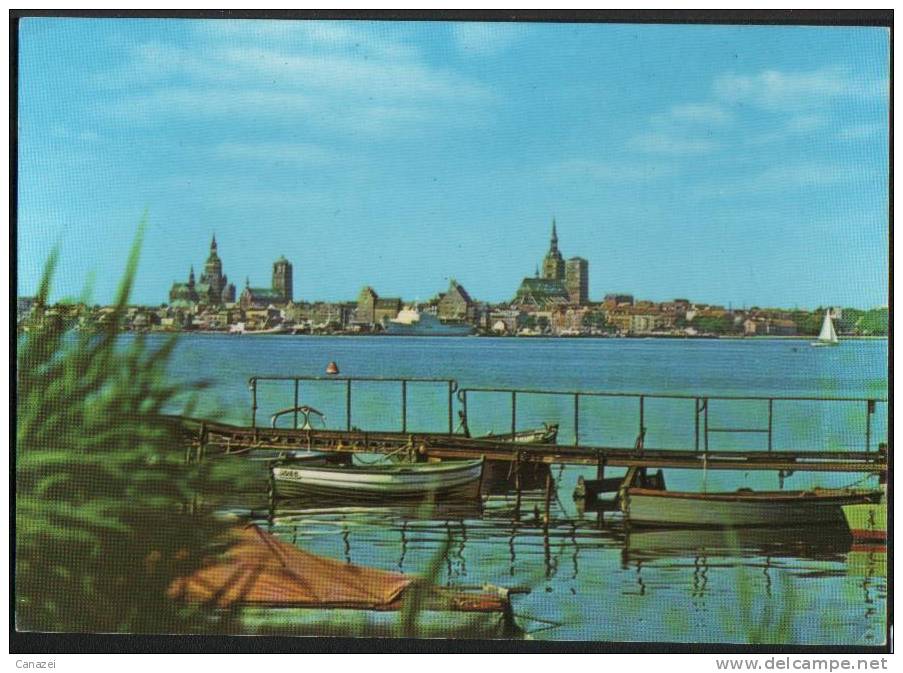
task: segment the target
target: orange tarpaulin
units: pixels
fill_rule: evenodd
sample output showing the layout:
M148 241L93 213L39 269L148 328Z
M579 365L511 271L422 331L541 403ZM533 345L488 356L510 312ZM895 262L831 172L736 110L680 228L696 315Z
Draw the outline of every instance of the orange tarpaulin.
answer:
M176 579L168 589L169 596L201 603L211 603L219 607L247 605L298 607L341 607L367 609L387 609L414 580L401 574L356 566L312 554L284 542L254 526L234 530L235 542L222 558L186 577Z

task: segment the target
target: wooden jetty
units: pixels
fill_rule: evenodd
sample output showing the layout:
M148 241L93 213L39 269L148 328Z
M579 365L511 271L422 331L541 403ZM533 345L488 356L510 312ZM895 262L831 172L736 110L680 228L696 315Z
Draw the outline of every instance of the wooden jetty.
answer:
M606 468L683 469L797 472L872 473L886 479L889 458L885 443L872 448L872 420L878 404L887 404L887 399L832 397L695 396L668 394L581 392L492 388L460 388L454 379L405 379L364 377L258 376L250 378L248 386L251 397L250 424L240 425L178 417L185 441L188 459L199 459L210 453L239 454L261 449L292 451L305 450L348 456L355 453L400 454L412 460L449 459L479 459L507 463L519 489L520 465L533 463L596 467L596 481L603 482ZM774 449L774 421L777 409L803 403L860 405L864 413L864 440L861 446L828 451L803 446L779 450ZM292 428L262 427L258 423L260 383L291 384L295 409L302 409L301 394L310 386L341 386L344 390L344 429L316 429L299 426L299 413L294 414ZM510 441L518 432L518 401L532 395L565 397L573 401L573 444L525 444ZM581 402L589 398L629 398L637 403L637 434L632 446L586 445L580 440ZM651 400L681 400L692 402L693 444L688 447L647 447L645 441L649 419L646 403ZM370 431L354 426L354 388L365 383L398 387L400 403L400 427L391 431ZM476 393L502 395L510 398L510 435L472 437L454 431L455 407L465 423L469 413L468 402ZM447 424L436 432L410 432L408 420L409 392L420 386L438 386L446 398L443 403ZM721 427L709 423L712 404L733 402L760 404L766 413L766 423L759 427ZM755 450L736 450L716 447L714 439L727 433L735 433L763 436L765 447ZM554 484L547 478L547 502Z

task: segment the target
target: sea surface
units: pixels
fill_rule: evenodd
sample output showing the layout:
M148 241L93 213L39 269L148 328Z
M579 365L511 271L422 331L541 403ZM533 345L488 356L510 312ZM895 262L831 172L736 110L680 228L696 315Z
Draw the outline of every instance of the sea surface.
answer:
M584 512L571 498L578 476L595 477L594 469L554 467L552 522L542 525L543 490L527 491L516 517L514 493L500 486L477 503L426 509L285 501L270 520L259 521L280 537L310 551L357 564L417 574L438 563L440 584L530 586L531 593L514 598L515 613L531 639L713 643L772 642L811 645L879 645L885 641L888 590L886 549L854 545L845 530L689 531L628 529L617 512ZM708 398L709 428L767 429L768 400L713 399L720 397L818 397L887 398L887 340L846 340L835 348L812 348L806 340L557 339L380 337L234 336L182 335L169 367L172 377L185 383L207 380L209 387L195 399L194 415L240 423L251 422L251 376L322 376L331 360L349 377L440 379L407 384L407 428L411 431L447 431L449 387L467 391L467 418L473 434L510 432L511 393L477 392L478 388L644 394L645 447L690 449L706 440L696 432L695 398ZM516 427L560 423L559 443L632 447L639 431L639 399L584 395L579 402L579 438L575 437L573 395L518 393ZM866 450L867 403L777 400L773 402L773 449ZM351 424L362 429L401 429L401 384L376 381L353 383ZM668 488L694 490L779 489L782 482L774 472L665 471ZM326 427L346 428L345 383L327 380L301 382L298 398L324 412ZM267 426L271 413L294 405L293 382L260 380L256 421ZM818 486L875 486L875 479L853 474L794 473L783 478L783 489ZM709 449L767 449L767 433L709 433ZM870 449L887 440L887 404L879 401L868 423ZM259 506L244 494L225 504L239 512ZM452 394L453 425L457 426L462 394Z

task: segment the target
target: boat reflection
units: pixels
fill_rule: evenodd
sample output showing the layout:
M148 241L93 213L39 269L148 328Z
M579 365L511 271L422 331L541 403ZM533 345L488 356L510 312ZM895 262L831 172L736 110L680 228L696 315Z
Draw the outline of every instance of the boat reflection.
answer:
M625 534L622 560L625 565L635 560L653 560L661 558L736 557L797 558L824 561L844 561L844 555L851 550L852 540L848 530L841 527L821 529L803 528L669 529L625 529Z

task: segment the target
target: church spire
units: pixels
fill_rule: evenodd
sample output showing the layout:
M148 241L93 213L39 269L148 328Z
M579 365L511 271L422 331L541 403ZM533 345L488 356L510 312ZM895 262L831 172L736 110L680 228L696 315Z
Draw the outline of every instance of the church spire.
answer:
M215 253L217 250L217 244L215 236L215 233L213 233L211 245L210 247L211 251Z
M195 284L195 275L193 265L191 265L188 283L189 287L193 287Z
M551 245L550 247L552 251L557 251L558 245L558 239L556 227L556 222L553 216L552 224Z

